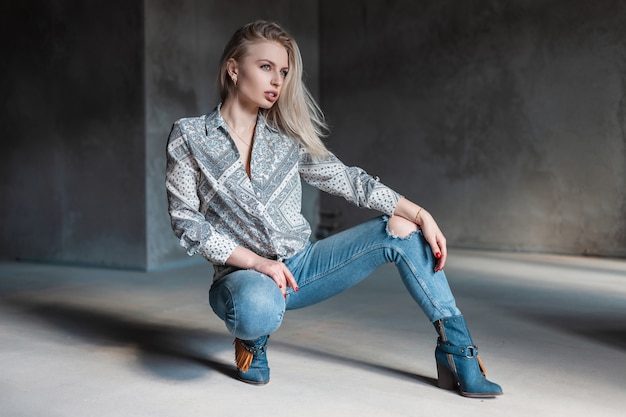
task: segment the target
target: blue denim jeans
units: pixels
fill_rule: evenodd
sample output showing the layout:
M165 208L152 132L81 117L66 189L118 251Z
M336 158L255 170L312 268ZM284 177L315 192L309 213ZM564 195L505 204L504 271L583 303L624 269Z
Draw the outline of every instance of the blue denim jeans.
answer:
M276 284L270 277L253 270L237 270L215 281L210 289L209 302L214 311L224 322L232 335L244 340L253 340L273 333L280 327L286 310L306 307L327 299L359 283L383 264L394 262L407 289L431 322L450 316L461 314L457 307L444 272L434 272L435 259L430 248L419 230L406 237L395 236L388 231L387 216L381 216L345 231L307 245L303 251L284 261L298 283L298 293L288 286L286 299Z

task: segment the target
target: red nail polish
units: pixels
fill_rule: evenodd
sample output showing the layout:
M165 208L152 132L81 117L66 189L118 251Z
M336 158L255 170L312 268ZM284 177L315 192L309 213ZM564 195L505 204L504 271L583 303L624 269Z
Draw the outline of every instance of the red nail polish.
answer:
M287 298L287 294L285 292L284 297L285 298Z
M442 253L438 252L435 254L436 258L439 258L437 259L441 258L441 254Z
M295 290L297 292L299 292L299 287L296 287Z

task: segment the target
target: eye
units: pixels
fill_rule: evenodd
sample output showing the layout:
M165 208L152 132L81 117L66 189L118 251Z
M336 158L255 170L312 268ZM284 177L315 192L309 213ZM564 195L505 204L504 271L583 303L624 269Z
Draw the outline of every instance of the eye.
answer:
M284 79L288 74L288 71L286 70L281 70L280 73Z
M260 68L267 71L268 70L272 69L271 68L269 64L262 64Z

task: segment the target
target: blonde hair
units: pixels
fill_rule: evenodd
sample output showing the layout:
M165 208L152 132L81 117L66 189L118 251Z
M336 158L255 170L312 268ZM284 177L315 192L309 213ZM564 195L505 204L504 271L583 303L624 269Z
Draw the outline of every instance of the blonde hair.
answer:
M254 43L261 41L274 41L282 45L288 53L289 69L283 85L279 100L269 109L261 110L270 126L295 139L305 147L311 155L319 157L327 156L329 152L321 139L325 136L328 130L322 111L306 87L303 81L303 65L301 55L296 42L285 30L276 23L264 21L255 21L244 26L236 31L226 46L221 58L218 79L221 101L224 102L227 97L235 92L236 86L228 75L227 66L227 61L232 58L238 61L245 57Z

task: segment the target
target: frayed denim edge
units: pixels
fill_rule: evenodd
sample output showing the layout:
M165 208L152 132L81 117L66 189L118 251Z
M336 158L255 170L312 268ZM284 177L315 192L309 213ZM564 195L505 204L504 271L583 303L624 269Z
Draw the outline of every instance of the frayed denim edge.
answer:
M394 239L404 240L408 240L410 239L415 235L419 235L423 232L420 230L419 226L417 230L410 233L406 236L401 236L397 235L390 230L389 227L389 218L391 218L387 215L383 215L383 220L385 224L385 228L387 235L388 236Z

